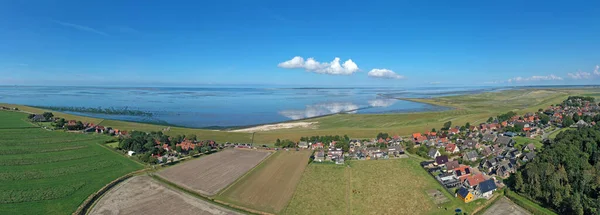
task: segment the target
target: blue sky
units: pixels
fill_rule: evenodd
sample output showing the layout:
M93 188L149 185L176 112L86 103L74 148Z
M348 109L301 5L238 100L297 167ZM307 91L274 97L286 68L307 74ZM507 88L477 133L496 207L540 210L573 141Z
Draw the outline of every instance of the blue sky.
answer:
M147 1L22 1L0 0L0 84L39 85L82 85L191 86L211 84L253 85L362 86L499 85L598 84L600 79L600 72L593 73L600 60L600 1L570 2L540 1L424 1L370 1L362 2L336 1ZM341 65L350 59L357 68L331 65L337 56ZM304 60L281 64L297 56ZM307 64L309 57L315 60Z

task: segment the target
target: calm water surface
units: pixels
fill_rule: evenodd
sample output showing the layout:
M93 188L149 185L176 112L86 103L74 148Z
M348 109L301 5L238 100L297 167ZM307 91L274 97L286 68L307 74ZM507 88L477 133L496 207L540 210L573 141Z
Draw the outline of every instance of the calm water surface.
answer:
M70 112L80 115L122 120L165 123L189 127L230 126L243 126L277 122L307 118L342 112L347 112L353 114L364 114L398 112L411 112L443 110L448 108L394 99L399 98L430 97L445 95L455 95L492 90L484 88L431 88L411 89L377 88L270 88L242 88L238 87L222 88L128 88L106 87L21 87L5 86L0 88L0 103L7 103L40 106L69 107L80 107L125 108L152 113L152 117L82 113Z

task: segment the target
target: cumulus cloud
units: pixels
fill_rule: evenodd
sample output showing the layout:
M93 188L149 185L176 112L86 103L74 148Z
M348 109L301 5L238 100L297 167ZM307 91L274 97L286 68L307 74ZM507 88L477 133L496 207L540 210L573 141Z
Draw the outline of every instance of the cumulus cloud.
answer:
M330 103L323 103L311 105L307 105L304 110L288 110L280 111L279 114L294 120L313 117L343 112L350 113L356 113L359 106L349 102L332 102Z
M340 58L337 57L332 61L328 63L324 62L322 63L317 61L313 58L309 58L305 60L304 57L296 56L290 60L278 64L279 68L294 69L302 68L307 71L312 72L324 74L339 75L349 75L359 71L357 64L350 59L346 60L343 64L340 64Z
M387 79L403 79L404 77L400 75L397 74L391 70L387 69L373 69L367 73L369 77Z
M545 76L540 76L522 77L517 77L509 79L508 80L507 82L511 83L514 82L518 82L537 81L552 81L563 80L563 78L552 74L551 75Z
M588 79L592 78L592 74L587 72L577 71L579 72L573 73L568 73L567 75L572 79Z
M596 65L593 72L592 73L588 72L579 71L574 73L568 73L568 76L572 79L578 80L583 79L592 79L600 76L600 70L599 72L600 66L598 65Z

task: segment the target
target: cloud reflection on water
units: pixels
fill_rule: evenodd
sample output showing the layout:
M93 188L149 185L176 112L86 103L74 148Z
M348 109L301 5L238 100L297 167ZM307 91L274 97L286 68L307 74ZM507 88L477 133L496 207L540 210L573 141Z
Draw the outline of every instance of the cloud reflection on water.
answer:
M348 102L332 102L330 103L322 103L311 105L307 105L304 110L288 110L280 111L279 114L294 120L319 116L343 112L352 113L357 113L357 109L359 109L358 105Z

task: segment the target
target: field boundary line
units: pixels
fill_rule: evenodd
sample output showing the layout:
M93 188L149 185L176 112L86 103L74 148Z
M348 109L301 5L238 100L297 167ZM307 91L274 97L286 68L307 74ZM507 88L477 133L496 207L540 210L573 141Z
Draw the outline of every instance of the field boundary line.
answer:
M263 164L266 165L265 163L270 159L277 153L279 153L279 151L274 152L276 153L271 153L264 159L259 163L253 167L248 171L238 178L233 182L222 190L215 194L214 197L217 197L221 195L232 187L238 183L246 177L256 169L263 165Z
M235 205L226 204L226 203L212 198L208 196L202 194L185 188L167 180L163 178L156 174L150 173L147 174L155 180L167 186L183 192L204 201L209 203L215 205L222 207L239 212L250 214L257 214L272 215L270 214L242 207Z

